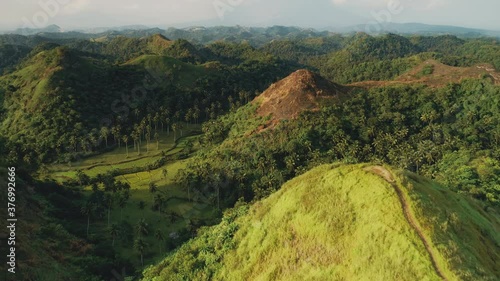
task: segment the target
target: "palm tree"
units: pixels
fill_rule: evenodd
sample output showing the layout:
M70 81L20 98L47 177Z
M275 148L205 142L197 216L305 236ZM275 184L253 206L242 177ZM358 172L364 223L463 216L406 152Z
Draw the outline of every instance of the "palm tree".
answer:
M174 114L174 120L177 122L179 122L181 116L181 112L180 111L176 111Z
M74 152L76 152L77 146L77 140L76 136L72 135L69 139L69 142Z
M108 146L108 139L110 132L109 128L105 126L103 126L100 131L100 133L101 137L105 139L106 149Z
M190 123L191 119L192 121L193 109L191 108L189 108L185 115L185 121L188 123Z
M89 201L87 201L81 208L81 214L86 215L87 217L87 225L86 234L88 238L89 234L90 218L90 217L92 213L94 208L93 204Z
M139 127L141 134L142 137L140 138L140 142L142 138L143 137L145 136L146 123L147 125L146 119L143 119L139 125Z
M128 146L129 136L128 135L124 135L122 138L123 142L125 143L126 151L127 159L129 156L128 150Z
M114 137L115 140L115 144L117 141L119 149L120 147L120 136L121 128L120 126L116 126L112 128L111 131Z
M82 186L88 185L90 181L90 177L82 171L81 170L77 170L76 173L78 180L79 184Z
M155 133L159 132L158 131L157 129L159 120L160 120L160 116L158 112L156 112L153 118L153 119L155 126Z
M183 137L183 133L184 125L181 123L178 124L178 128L180 131L181 137Z
M195 120L195 124L198 124L199 117L200 115L200 111L198 107L195 107L193 114L193 119Z
M98 143L98 140L96 136L96 133L93 129L92 131L89 135L88 137L90 144L91 150L92 152L92 148L96 148Z
M156 145L156 150L159 150L159 136L158 132L155 132L154 139L155 137Z
M146 133L146 148L148 154L149 151L149 145L151 138L151 131L149 126Z
M119 233L119 229L117 225L116 224L112 224L110 228L109 229L109 234L111 235L112 239L112 246L114 247L115 240Z
M126 206L127 202L127 198L124 196L119 196L118 203L119 208L120 206L120 222L122 219L122 212L124 207Z
M87 137L82 136L80 140L80 145L82 149L84 152L88 152L88 142L86 138Z
M157 229L154 235L156 239L160 240L159 241L160 251L160 253L163 253L163 242L165 238L163 234L160 229Z
M137 136L138 144L138 152L140 155L140 147L142 144L142 133L143 131L142 126L142 122L141 125L138 126L137 124L134 128L134 129Z
M147 246L147 243L141 238L139 238L134 241L134 249L138 251L140 253L141 259L141 265L144 266L143 257L144 252Z
M123 189L122 193L121 193L123 197L127 200L129 200L130 196L131 196L130 191L130 185L126 184L124 184L125 188Z
M170 113L169 109L165 109L162 105L162 107L160 107L161 120L162 128L162 132L164 129L164 122L167 121L168 123L168 120Z
M135 117L136 115L137 120L139 120L140 113L140 109L139 108L135 108L134 111Z
M103 201L105 208L106 206L108 210L107 215L107 224L109 228L110 222L110 212L113 206L113 198L111 194L107 193L104 196L104 203Z
M164 202L164 198L159 194L157 194L154 199L154 206L157 206L159 211L160 214L161 212L161 206L162 206Z
M146 118L148 122L148 126L151 127L153 118L151 114L152 113L148 113L146 117Z
M144 218L143 218L141 219L140 219L136 226L136 231L140 238L144 237L143 236L143 235L146 236L149 234L149 228L148 224Z
M177 123L173 123L175 124L172 124L172 129L174 132L174 143L177 139L176 134L178 128L178 124Z
M146 205L144 201L140 201L138 204L139 209L142 211L142 215L144 211L144 209Z
M138 132L136 131L135 130L132 134L132 137L134 141L134 146L137 147L138 155L140 155L140 148L139 139L140 137Z
M155 193L158 191L158 188L156 184L152 182L149 185L149 191L152 195L152 199L154 194Z
M170 134L170 125L171 121L170 118L166 118L165 121L167 129L167 133L169 137Z

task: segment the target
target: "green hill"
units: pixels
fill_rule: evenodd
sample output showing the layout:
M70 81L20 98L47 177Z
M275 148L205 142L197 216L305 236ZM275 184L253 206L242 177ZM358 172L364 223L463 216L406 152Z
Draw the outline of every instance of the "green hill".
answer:
M3 92L2 98L4 114L0 131L7 136L12 143L17 143L23 147L29 147L41 160L56 150L65 150L64 146L72 136L77 137L90 132L91 128L97 128L104 117L112 113L112 102L131 89L143 76L136 70L123 68L119 69L104 62L87 57L79 52L63 47L57 47L36 53L20 65L17 71L4 76L0 77L0 92Z
M452 192L434 183L409 173L389 171L380 166L358 165L322 165L286 183L280 190L269 197L251 206L241 205L226 213L222 223L214 227L202 229L198 237L190 241L157 265L149 268L144 273L144 280L497 280L500 276L499 266L500 254L500 222L495 211L491 209L485 211L479 203Z
M125 65L140 66L145 69L148 69L157 73L166 73L166 80L182 87L188 87L194 84L196 80L208 75L209 73L205 67L198 65L188 64L171 57L152 55L142 55L126 63Z
M21 59L29 53L29 48L22 46L10 45L0 44L0 75L8 71L18 63L19 63Z
M497 39L461 39L451 36L431 37L316 34L280 27L263 30L220 27L215 34L199 28L187 29L195 36L173 36L153 30L145 32L114 32L74 38L69 34L47 38L35 36L0 35L0 156L0 167L14 165L20 170L20 210L25 209L20 240L20 267L25 271L20 280L110 280L123 267L128 279L208 280L499 280L500 134L500 88L496 78L500 63L500 50ZM405 172L359 163L382 163ZM329 163L344 163L352 166L320 166ZM211 228L198 228L219 223Z
M134 38L122 36L111 37L105 36L89 40L82 40L71 42L68 45L72 48L82 51L107 57L109 60L117 62L124 62L142 55L166 55L183 61L192 63L204 61L204 55L193 45L186 40L180 39L173 41L160 34L138 38Z
M229 67L216 62L201 64L186 63L182 60L196 59L194 48L187 42L179 40L168 49L170 41L158 35L143 39L119 38L112 42L122 45L116 52L120 57L134 57L123 64L113 64L88 52L84 52L84 48L75 49L54 44L38 45L12 72L0 77L0 101L2 105L0 130L16 148L10 158L18 158L22 151L30 151L24 162L30 163L55 160L55 155L60 156L66 152L93 152L105 147L100 132L105 122L109 128L119 126L126 129L119 134L129 133L139 119L156 113L169 111L170 120L180 121L201 108L207 108L203 114L197 113L198 119L205 120L212 114L221 114L226 109L237 104L241 92L254 92L256 88L264 88L288 70L276 67L275 61L250 63L239 66ZM146 49L152 46L164 49L167 54L170 50L179 59L169 56L154 54ZM125 47L138 42L150 44L146 46L137 46L141 51ZM128 55L123 55L120 50L126 51ZM148 54L137 55L143 51ZM119 43L121 39L129 41ZM147 97L141 97L146 91Z
M106 56L117 61L125 61L143 54L161 54L172 45L172 41L159 34L141 38L132 38L123 36L119 36L111 38L107 37L106 36L90 40L83 40L74 42L68 45L71 47L85 52L94 53Z

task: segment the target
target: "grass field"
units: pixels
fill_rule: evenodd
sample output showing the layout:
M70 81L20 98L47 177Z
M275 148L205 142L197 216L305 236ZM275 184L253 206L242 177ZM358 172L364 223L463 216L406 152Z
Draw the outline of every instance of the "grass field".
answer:
M499 279L500 242L498 212L492 209L485 211L481 204L410 173L394 171L384 167L359 164L355 165L326 165L318 167L288 182L278 191L267 198L248 207L240 207L227 213L219 225L205 229L200 236L184 245L176 252L157 265L149 268L144 272L144 280L284 280L493 280Z
M224 260L225 266L218 276L229 279L240 276L247 280L273 279L278 280L340 280L393 280L396 276L400 280L440 280L426 256L425 249L404 218L398 200L393 191L383 180L354 167L343 167L331 170L331 166L323 166L289 182L279 191L253 209L250 217L245 217L241 229L234 238L240 242L235 250ZM266 234L272 229L272 235Z
M204 221L212 219L216 211L208 202L196 201L191 201L185 190L173 181L179 170L185 168L188 159L170 160L164 166L148 171L145 167L160 159L163 154L175 159L178 154L182 152L188 141L193 141L195 151L198 147L196 132L200 131L200 125L188 125L184 131L184 137L174 141L174 134L161 133L158 148L156 142L150 143L148 153L145 140L141 147L141 152L139 156L130 143L128 155L124 146L99 155L68 164L57 164L47 167L49 177L61 183L71 179L76 179L76 173L78 169L91 177L108 172L112 170L121 171L132 168L144 168L142 172L130 173L120 173L116 180L129 183L131 187L130 192L130 198L123 210L115 205L110 214L110 224L117 224L125 222L133 227L144 217L149 226L149 235L143 237L148 246L144 255L146 264L158 261L166 251L165 241L161 242L153 236L158 229L166 238L172 233L176 233L186 229L190 220ZM135 262L136 266L140 267L140 260L138 254L132 247L133 241L116 239L114 247L121 257ZM105 237L111 245L112 239L110 234L106 214L106 218L91 220L90 233L92 237ZM164 208L161 213L157 210L152 209L155 194L161 194L165 200ZM158 188L156 193L152 194L149 190L150 183L155 183ZM87 185L85 192L89 197L92 189ZM145 202L144 209L139 208L139 202ZM175 214L174 220L171 219L171 214ZM168 170L165 176L163 170Z
M149 164L153 163L157 160L161 158L163 152L167 156L172 156L182 151L188 140L195 140L196 136L193 136L193 132L200 131L200 127L196 125L190 125L185 131L187 132L186 136L181 138L174 142L174 133L161 132L158 147L156 142L151 142L148 147L144 140L141 146L141 155L134 151L134 147L129 142L128 157L125 146L122 143L121 147L108 152L67 164L55 164L48 167L48 173L51 178L59 182L63 182L69 179L76 178L76 171L81 170L90 176L94 176L100 173L102 174L112 170L116 170L138 167L144 167Z

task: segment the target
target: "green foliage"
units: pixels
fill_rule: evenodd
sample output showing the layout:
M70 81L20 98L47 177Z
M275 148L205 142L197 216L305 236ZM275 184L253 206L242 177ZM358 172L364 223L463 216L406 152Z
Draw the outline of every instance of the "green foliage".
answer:
M475 155L468 150L460 150L444 155L442 160L437 165L437 174L436 179L445 185L460 191L468 193L479 199L491 202L497 204L500 202L500 180L499 176L500 168L500 163L496 158L480 156L481 152Z
M280 190L263 200L249 206L240 204L225 213L221 223L213 227L201 229L196 238L188 242L155 266L151 266L144 271L143 280L315 280L371 279L392 280L396 277L403 280L440 280L436 268L449 280L494 280L499 275L494 261L488 262L489 257L498 258L499 237L495 230L498 225L493 213L485 213L478 204L445 189L433 182L425 181L414 175L405 176L393 171L386 171L401 193L397 193L392 185L380 176L365 170L366 165L347 166L339 165L322 165L286 183ZM403 212L401 200L405 200L407 214ZM429 251L433 256L435 266L430 262ZM482 235L489 240L485 244ZM415 230L416 226L419 230L419 236ZM422 239L426 239L426 248Z
M15 66L28 54L30 50L28 47L24 46L5 44L0 44L0 75L12 71Z
M202 183L212 182L215 174L226 183L221 191L229 206L242 196L249 200L262 197L277 189L283 182L319 164L336 161L357 162L382 162L438 179L453 189L463 191L482 199L497 202L499 194L496 185L476 180L468 162L484 154L498 161L498 149L500 116L495 108L498 103L499 88L483 81L471 80L458 85L452 85L439 89L426 88L422 86L397 86L354 92L341 103L323 107L322 111L305 113L296 120L282 122L273 129L255 133L259 123L266 124L263 120L256 118L241 118L251 109L247 107L207 125L207 132L227 132L230 127L233 132L220 145L210 146L196 157L178 180L185 186L196 188ZM471 159L453 158L451 152L465 149L469 150ZM454 171L449 176L444 176L449 168ZM464 172L464 177L454 174ZM451 164L451 160L462 161Z
M218 272L221 268L221 262L225 254L235 249L234 236L238 230L240 225L236 220L241 216L245 215L248 211L248 205L240 205L240 206L226 212L220 224L212 228L201 228L198 232L198 237L185 244L169 256L168 260L163 261L160 266L155 267L151 266L144 272L144 278L151 280L213 280Z
M109 148L109 139L113 136L113 145L120 145L123 134L131 136L135 125L141 128L139 142L147 136L144 132L147 126L152 127L152 116L158 117L155 122L154 133L158 133L159 120L163 128L166 119L170 120L166 126L172 126L172 122L188 116L189 122L199 122L203 120L213 119L230 108L248 102L253 96L254 90L261 90L287 72L286 68L280 68L274 59L267 57L257 60L250 58L240 65L234 66L223 66L216 71L207 66L189 64L170 57L155 55L142 55L123 65L116 66L66 47L48 47L28 58L17 71L0 78L0 96L3 100L1 132L8 135L12 157L29 165L56 160L67 162L79 157L91 155ZM103 121L111 122L112 126L103 130ZM240 97L240 92L250 92L252 96ZM138 91L147 95L147 98L138 99ZM133 118L132 111L139 112ZM147 143L154 135L150 134ZM201 108L207 109L202 113Z
M159 266L148 270L145 276L169 279L235 279L255 273L270 278L285 276L290 268L283 264L296 265L297 259L287 254L286 247L297 242L293 229L279 222L301 218L293 224L304 226L302 253L310 253L315 263L328 267L339 261L321 259L335 257L337 249L325 255L315 241L333 244L329 239L337 233L351 237L349 212L326 213L333 202L348 210L346 186L354 180L339 174L329 180L340 185L338 190L326 189L315 177L305 176L296 189L307 189L316 199L290 197L288 202L279 201L284 191L279 189L283 183L321 164L336 162L354 163L365 162L387 163L436 180L445 187L423 184L424 179L412 174L411 185L421 190L417 193L407 192L415 204L415 212L429 229L439 229L431 233L451 270L463 279L487 279L494 265L485 257L494 256L477 240L498 241L491 228L488 210L500 202L500 141L499 88L491 83L494 79L468 80L437 89L414 85L382 87L369 90L353 89L345 97L322 106L320 110L301 114L298 118L269 124L269 120L255 115L258 104L249 102L271 84L299 68L311 68L337 82L346 83L369 80L390 80L431 58L453 66L471 66L478 63L490 63L500 69L498 42L492 39L463 40L452 36L424 37L405 37L392 34L374 37L364 34L346 36L323 34L283 27L249 30L236 35L230 33L241 28L216 28L226 39L215 41L204 32L190 32L192 41L210 44L196 45L182 39L172 41L159 34L139 38L112 36L84 40L13 36L0 36L0 69L6 74L0 77L0 155L0 164L15 163L33 170L41 163L59 162L49 167L40 165L39 178L51 177L67 183L67 189L50 182L32 182L34 193L26 191L27 222L22 229L31 229L33 234L22 237L34 266L28 265L27 278L33 280L76 280L82 276L89 280L110 279L111 269L146 265L193 236L200 225L213 223L223 208L231 207L240 199L247 202L269 197L269 205L241 206L226 213L221 225L201 230L200 237L184 245ZM389 274L407 268L408 279L433 278L427 261L414 242L405 264L380 264ZM399 244L395 247L373 245L363 249L389 260L401 253L393 251L412 239L407 228L398 224L403 233L387 230ZM333 270L314 273L305 269L297 279L339 276L352 277L347 270ZM235 258L236 249L260 251L259 255L282 251L280 255L267 257L276 263L259 265L258 254ZM255 233L249 225L254 215L254 209L271 234ZM367 184L351 202L367 201L366 190L383 193L383 198L395 198ZM128 103L122 99L136 89L148 91L146 98ZM374 262L355 257L351 265L366 273ZM383 218L392 223L402 219L396 204L389 204L394 212ZM316 227L326 220L336 227L327 231ZM478 203L448 191L454 190L487 203ZM444 205L453 212L447 215L432 207ZM378 206L371 200L356 212L364 215L366 206ZM432 75L433 69L425 66L420 75ZM360 233L369 233L372 220L368 221ZM173 38L180 38L185 32L177 29ZM499 244L485 242L491 250ZM360 170L359 179L369 181ZM424 215L428 210L434 211L431 218ZM101 123L109 118L110 126ZM369 272L371 277L382 272ZM198 150L195 157L185 160ZM473 258L463 257L470 252Z
M428 76L432 74L433 74L434 70L434 65L428 65L424 66L422 70L417 76L417 77Z

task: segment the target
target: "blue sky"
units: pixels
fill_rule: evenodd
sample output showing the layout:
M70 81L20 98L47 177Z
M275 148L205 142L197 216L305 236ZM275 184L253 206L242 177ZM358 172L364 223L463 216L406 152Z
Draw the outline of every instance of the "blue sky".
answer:
M415 22L431 24L451 25L500 30L500 21L498 15L500 8L500 1L494 0L335 0L177 0L2 0L0 15L0 31L25 26L39 27L46 24L56 24L66 29L129 25L139 24L164 28L170 26L181 27L193 25L239 25L252 26L287 25L318 28L370 23L378 19L394 22Z

